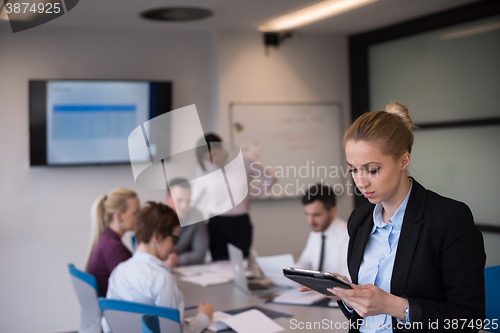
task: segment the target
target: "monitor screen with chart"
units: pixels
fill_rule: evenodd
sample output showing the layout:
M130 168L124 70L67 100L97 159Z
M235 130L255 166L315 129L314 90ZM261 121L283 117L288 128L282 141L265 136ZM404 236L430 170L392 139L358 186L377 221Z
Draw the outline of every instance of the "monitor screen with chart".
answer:
M129 134L138 126L159 115L171 110L171 82L144 81L92 80L32 80L29 85L30 91L30 165L76 165L129 163L129 155L127 141ZM152 150L155 143L150 142Z

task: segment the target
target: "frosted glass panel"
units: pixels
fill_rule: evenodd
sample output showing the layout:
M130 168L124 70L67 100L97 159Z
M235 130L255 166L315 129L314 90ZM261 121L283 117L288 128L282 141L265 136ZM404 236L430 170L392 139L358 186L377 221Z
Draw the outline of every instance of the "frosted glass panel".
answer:
M488 126L484 127L478 127L447 129L423 130L414 132L415 140L410 163L410 174L425 187L442 195L464 202L471 208L476 222L483 224L490 224L500 226L500 216L497 209L500 204L500 126Z
M500 16L438 30L374 45L369 48L369 62L370 110L383 110L387 103L395 101L405 104L409 107L414 122L421 123L479 118L500 117Z
M495 266L500 265L500 234L496 233L483 232L483 236L485 248L485 251L487 255L486 262L486 267Z

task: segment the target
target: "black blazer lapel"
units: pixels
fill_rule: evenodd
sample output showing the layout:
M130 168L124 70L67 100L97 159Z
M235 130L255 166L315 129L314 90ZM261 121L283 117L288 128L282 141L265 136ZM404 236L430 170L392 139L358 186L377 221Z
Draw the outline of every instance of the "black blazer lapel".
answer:
M398 247L393 268L393 273L391 279L391 293L400 296L405 294L406 285L415 250L419 236L421 225L422 224L416 223L423 218L426 199L426 189L413 179L413 188L409 198L404 217L398 244Z
M373 215L371 212L366 218L362 225L358 227L358 229L354 243L351 257L349 261L349 271L351 275L352 282L357 285L358 281L358 272L364 255L364 251L367 243L368 238L373 227ZM373 212L373 210L370 211Z

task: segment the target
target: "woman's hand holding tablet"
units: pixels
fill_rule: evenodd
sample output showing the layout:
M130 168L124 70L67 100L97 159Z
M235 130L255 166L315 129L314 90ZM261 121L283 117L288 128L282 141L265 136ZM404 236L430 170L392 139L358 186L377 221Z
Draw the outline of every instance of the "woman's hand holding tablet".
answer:
M347 278L336 273L307 270L291 267L283 269L284 276L306 287L298 288L298 290L303 292L311 290L314 290L332 299L339 300L341 299L326 289L338 288L352 289L351 285Z

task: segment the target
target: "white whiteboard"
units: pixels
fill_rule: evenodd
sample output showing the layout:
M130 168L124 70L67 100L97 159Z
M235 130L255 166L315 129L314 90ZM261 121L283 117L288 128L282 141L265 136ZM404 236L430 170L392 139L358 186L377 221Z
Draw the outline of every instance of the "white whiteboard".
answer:
M310 185L321 182L335 186L337 193L342 187L345 168L342 157L342 115L340 105L336 103L240 103L232 103L230 109L231 141L239 145L245 155L253 157L266 165L271 166L276 174L278 181L267 194L260 197L276 199L301 197ZM250 191L254 190L251 186Z

